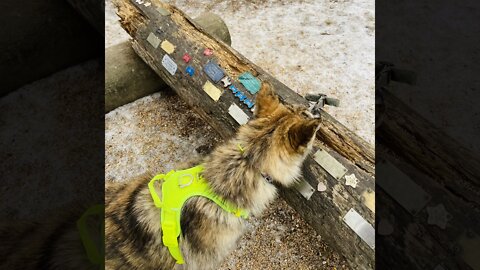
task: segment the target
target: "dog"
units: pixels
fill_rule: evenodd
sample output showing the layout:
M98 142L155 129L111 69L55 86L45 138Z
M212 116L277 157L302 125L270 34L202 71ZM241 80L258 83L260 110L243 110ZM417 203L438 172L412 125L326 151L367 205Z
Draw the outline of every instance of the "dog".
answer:
M179 265L162 241L161 211L155 204L148 186L151 177L142 176L127 183L106 183L105 238L106 269L161 269L170 270L180 266L189 270L202 270L217 269L224 259L236 247L236 243L245 231L247 221L243 218L226 211L215 202L203 196L190 197L181 207L179 247L185 264ZM203 170L201 175L215 195L239 209L243 209L253 216L259 216L277 196L276 184L288 187L293 185L301 174L302 163L311 150L321 119L313 119L305 108L282 104L269 83L264 82L257 95L253 119L238 129L236 136L215 148L211 153L200 160L191 162L189 166L201 163ZM154 187L156 193L161 194L162 183Z

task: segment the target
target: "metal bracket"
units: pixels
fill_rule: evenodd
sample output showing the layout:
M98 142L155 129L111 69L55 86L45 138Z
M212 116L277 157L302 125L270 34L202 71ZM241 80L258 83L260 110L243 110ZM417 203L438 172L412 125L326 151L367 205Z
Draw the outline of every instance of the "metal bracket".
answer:
M294 186L297 191L301 193L302 196L307 200L309 200L315 191L315 189L305 180L303 179Z
M304 97L313 104L312 104L309 109L313 115L320 115L320 112L322 108L326 105L338 107L340 106L340 100L335 98L331 98L324 94L308 94Z
M375 231L372 225L365 220L359 213L352 208L347 213L343 218L344 222L370 247L375 250Z

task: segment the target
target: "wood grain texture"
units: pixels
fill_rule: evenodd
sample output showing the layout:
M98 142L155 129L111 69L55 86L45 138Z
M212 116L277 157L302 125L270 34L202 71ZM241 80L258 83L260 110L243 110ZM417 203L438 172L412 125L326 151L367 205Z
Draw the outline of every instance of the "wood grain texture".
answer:
M133 37L132 46L135 51L174 91L224 138L230 138L235 132L239 125L228 113L229 106L234 102L251 118L253 113L233 95L231 91L222 87L221 82L214 85L224 92L216 103L201 88L209 80L202 67L210 60L215 60L232 80L233 84L251 100L255 100L255 96L250 94L237 80L239 75L248 71L261 80L270 82L284 103L307 106L308 102L303 98L226 44L205 32L203 28L175 7L156 1L147 6L126 0L114 0L122 26ZM367 207L363 193L368 192L372 193L375 185L374 175L374 159L373 148L325 112L322 112L323 124L318 133L318 139L315 145L316 149L320 148L326 151L340 162L348 169L347 175L355 174L359 182L356 188L345 185L345 178L335 179L313 160L312 156L308 157L303 170L304 179L315 189L320 181L327 185L327 190L323 192L316 191L308 201L297 190L281 188L281 195L323 238L330 245L346 258L352 269L373 269L374 261L374 250L359 238L341 219L353 207L369 224L374 224L374 212ZM162 65L162 59L166 53L160 47L154 48L146 39L152 32L161 40L167 40L175 45L175 51L169 55L177 65L177 72L172 76ZM184 71L188 64L195 68L195 75L191 77ZM193 57L187 65L181 58L186 51ZM158 6L170 11L170 16L162 16L157 10ZM202 54L205 48L213 49L214 54L208 57Z

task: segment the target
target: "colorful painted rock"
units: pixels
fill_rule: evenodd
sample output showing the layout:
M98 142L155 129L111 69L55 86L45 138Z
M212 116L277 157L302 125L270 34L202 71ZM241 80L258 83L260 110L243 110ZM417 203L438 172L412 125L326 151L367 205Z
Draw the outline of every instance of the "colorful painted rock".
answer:
M247 105L248 108L252 108L254 105L255 104L251 101L252 100L246 99L242 102L246 105Z
M158 6L157 10L162 16L166 16L170 15L170 11L166 9L159 7Z
M174 60L170 58L168 54L165 54L163 58L162 59L162 64L167 71L172 75L174 75L177 69L177 65L174 61Z
M159 44L160 44L160 40L154 33L150 33L148 37L147 36L147 40L155 49L158 48Z
M190 74L188 75L193 76L195 71L195 69L191 66L187 66L186 69L187 74Z
M238 92L234 95L240 99L240 101L246 100L244 99L248 98L240 91Z
M172 54L173 53L175 49L175 45L168 41L169 40L164 40L161 44L161 48L166 52L169 54Z
M242 84L251 94L255 94L259 91L261 86L261 82L249 72L244 72L246 73L241 74L238 79Z
M223 85L223 87L227 87L231 85L232 84L230 78L227 76L225 76L221 81Z
M239 90L233 85L230 85L229 88L235 95Z
M187 63L191 60L191 56L187 53L186 52L182 58L183 59L185 63Z
M206 48L204 51L204 55L206 56L210 56L213 55L213 50L209 48Z
M224 76L225 75L223 71L218 64L213 61L209 61L204 67L203 69L204 71L211 80L216 83L220 81Z

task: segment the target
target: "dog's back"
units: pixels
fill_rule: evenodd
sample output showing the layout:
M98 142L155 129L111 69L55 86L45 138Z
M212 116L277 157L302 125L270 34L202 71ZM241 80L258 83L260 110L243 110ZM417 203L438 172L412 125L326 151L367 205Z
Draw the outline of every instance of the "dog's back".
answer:
M264 83L257 96L255 118L239 129L236 136L218 147L201 161L203 169L202 176L214 194L235 206L236 209L243 209L255 215L260 214L276 196L276 188L272 182L285 186L291 186L300 175L302 163L311 149L314 138L320 122L305 115L305 109L282 105L269 84ZM161 210L156 208L149 192L148 185L151 177L141 177L126 184L111 184L107 185L106 228L106 269L172 269L175 265L175 261L169 251L162 243ZM192 197L182 207L180 223L181 231L179 242L186 268L203 270L216 269L224 258L234 249L237 241L243 233L246 224L245 220L224 210L214 202L204 197ZM156 186L156 194L162 194L161 187Z

